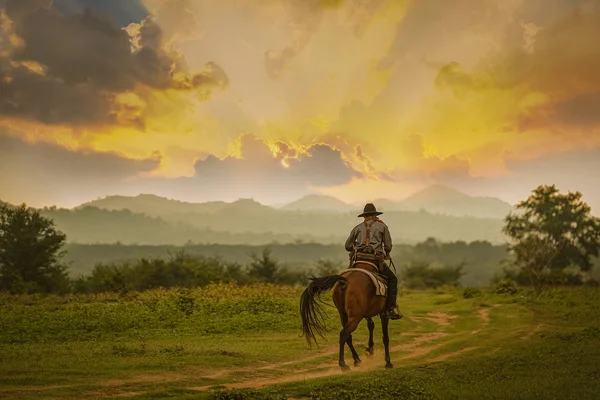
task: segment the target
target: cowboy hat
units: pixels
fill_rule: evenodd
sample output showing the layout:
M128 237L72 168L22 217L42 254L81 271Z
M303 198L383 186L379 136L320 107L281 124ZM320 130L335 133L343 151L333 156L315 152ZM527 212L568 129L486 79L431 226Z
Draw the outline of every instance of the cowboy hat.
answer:
M383 212L381 212L377 211L375 206L371 203L367 203L364 207L363 213L357 216L359 217L374 216L383 214Z

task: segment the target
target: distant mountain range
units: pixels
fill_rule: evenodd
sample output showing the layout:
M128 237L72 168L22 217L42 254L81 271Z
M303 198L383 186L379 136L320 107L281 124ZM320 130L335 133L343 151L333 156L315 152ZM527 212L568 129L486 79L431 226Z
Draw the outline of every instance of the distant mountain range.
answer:
M58 228L66 234L69 242L86 243L110 243L162 245L193 243L242 244L261 245L273 242L290 243L300 240L328 244L333 243L342 245L351 229L362 220L357 217L365 204L349 204L330 196L309 195L291 203L276 207L264 205L252 199L240 199L231 203L222 201L199 203L184 202L148 194L142 194L137 196L110 196L85 203L73 209L44 208L40 212L54 220ZM385 213L382 217L390 228L394 242L415 243L432 237L442 241L466 241L485 240L495 243L504 243L502 232L503 219L512 208L509 204L494 198L471 197L452 189L440 186L434 186L399 201L384 199L374 200L376 207Z
M298 200L280 207L279 209L287 211L316 211L339 212L347 212L354 211L358 209L355 205L348 204L334 197L330 196L316 195L313 194L305 196Z
M72 209L43 208L42 213L55 221L58 228L66 233L69 241L81 243L165 244L207 243L260 245L273 242L288 243L300 240L327 244L332 243L343 244L349 232L360 220L357 216L362 210L364 204L349 204L330 196L309 195L291 203L276 207L264 205L252 199L242 199L232 202L221 202L189 203L149 194L142 194L137 196L110 196L85 203ZM495 243L504 242L501 230L503 223L502 219L510 209L510 205L497 199L471 197L445 187L435 186L400 201L381 199L374 201L377 207L385 213L383 220L390 226L393 239L398 242L413 243L433 237L443 241L463 241L485 240Z
M149 194L142 194L134 197L118 196L110 196L82 204L79 208L89 206L110 210L121 210L128 209L133 212L145 214L151 216L162 216L178 214L212 214L226 212L267 212L274 209L282 211L347 213L352 212L360 213L364 204L350 204L331 196L317 195L313 194L305 196L293 202L277 207L271 207L263 205L251 199L240 199L232 203L222 202L189 203L165 198ZM436 185L425 189L399 201L382 198L372 201L380 211L425 211L429 213L453 216L467 216L483 218L504 218L512 209L511 205L499 199L490 197L473 197L444 186Z
M161 215L173 213L213 213L218 211L230 204L221 201L198 203L192 203L169 199L151 194L141 194L137 196L122 196L114 195L84 203L74 209L80 209L86 207L95 207L108 210L123 210L128 209L131 211L148 215Z
M484 218L503 218L513 209L510 204L499 199L490 197L472 197L448 187L435 185L418 192L402 200L393 200L382 198L372 201L380 211L425 211L429 213L456 216L468 216ZM349 204L330 196L308 195L294 202L281 207L282 210L347 212L352 211L361 211L362 205Z
M435 185L418 192L401 201L393 201L385 199L378 199L373 203L378 204L382 211L418 211L423 210L430 213L457 216L469 216L485 218L504 218L513 208L510 204L497 198L489 197L475 197L467 195L451 188L439 185Z

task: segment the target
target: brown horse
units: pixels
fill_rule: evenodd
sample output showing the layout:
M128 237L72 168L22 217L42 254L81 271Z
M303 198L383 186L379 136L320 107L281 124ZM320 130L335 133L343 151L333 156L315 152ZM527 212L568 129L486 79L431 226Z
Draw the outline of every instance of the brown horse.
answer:
M373 333L375 325L372 318L379 315L381 319L386 368L392 368L393 366L390 360L388 327L389 319L385 313L386 297L376 295L376 288L370 277L359 271L353 271L346 276L332 275L316 278L310 278L311 281L301 296L300 305L300 311L302 319L303 333L310 347L313 340L318 347L315 333L324 338L325 330L323 309L315 298L315 295L322 304L321 294L333 288L332 297L339 314L343 328L340 332L339 346L339 365L343 372L350 369L344 361L344 354L345 344L348 344L354 360L354 365L358 366L361 360L352 343L352 334L356 329L363 318L367 320L369 336L367 356L373 356ZM360 268L373 272L377 272L376 267L369 263L357 262L349 271Z

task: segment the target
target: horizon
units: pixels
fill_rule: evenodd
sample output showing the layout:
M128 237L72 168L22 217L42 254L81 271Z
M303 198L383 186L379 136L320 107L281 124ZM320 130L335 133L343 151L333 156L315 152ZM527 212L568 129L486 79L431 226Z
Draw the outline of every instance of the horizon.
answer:
M227 201L223 200L199 201L200 202L189 201L167 196L163 196L152 193L141 193L130 195L108 194L68 206L53 204L33 205L26 203L29 206L35 208L49 208L54 207L66 209L73 209L107 199L120 197L129 199L133 199L146 196L189 204L201 204L219 202L230 204L242 201L249 200L265 206L277 209L288 206L308 198L316 198L323 199L327 198L335 200L348 206L357 207L357 212L367 203L373 203L379 208L377 203L383 201L389 201L395 203L401 203L412 198L412 196L436 190L448 190L456 192L458 194L467 196L474 199L488 199L499 200L511 206L513 205L498 197L484 196L472 196L448 186L435 184L414 192L402 198L392 198L382 197L356 202L348 202L335 196L315 193L310 193L284 203L266 203L252 197L242 197L232 200ZM15 205L24 203L9 203ZM4 201L1 197L0 201Z
M290 203L308 195L327 195L354 206L376 199L399 201L433 185L443 185L473 197L493 197L514 205L541 184L555 184L561 192L579 191L593 210L600 210L600 189L594 171L600 170L600 68L600 57L593 38L600 35L600 0L536 0L525 2L447 2L441 7L432 0L362 2L305 0L163 2L158 0L132 0L126 3L94 0L62 0L58 1L0 0L0 175L3 201L34 206L70 208L109 195L134 196L143 193L194 203L250 198L273 207Z
M382 197L365 200L361 202L348 202L335 196L327 194L309 193L302 196L283 203L270 203L261 201L252 197L241 197L229 200L188 201L174 197L164 196L152 193L139 193L131 195L109 194L86 200L80 203L75 203L71 205L47 204L36 205L25 202L6 203L14 205L26 204L29 207L40 209L57 207L59 209L75 210L81 206L90 206L99 207L93 203L107 199L120 197L130 199L134 199L139 197L150 196L169 201L174 201L189 204L223 203L230 204L246 200L252 201L264 206L279 210L310 197L319 198L329 198L348 206L355 207L359 212L366 203L374 203L377 208L381 210L386 208L378 206L378 202L384 201L388 201L393 203L397 206L417 195L427 192L429 195L432 190L449 190L476 200L493 200L502 202L514 209L518 202L511 203L499 197L491 196L474 196L456 189L450 186L438 184L435 184L409 194L401 198L396 198ZM325 209L307 208L303 211L322 211ZM394 209L387 212L404 211L416 211L414 210L404 210ZM595 207L591 206L591 211L594 216L597 211ZM422 210L434 214L438 214L437 212L422 208ZM583 202L586 202L586 198L583 193ZM0 202L6 202L4 199L0 198ZM286 211L295 211L293 208ZM352 212L350 209L343 212ZM564 193L573 191L560 191ZM471 214L463 214L468 217ZM525 200L524 197L518 201ZM599 212L600 207L597 207Z

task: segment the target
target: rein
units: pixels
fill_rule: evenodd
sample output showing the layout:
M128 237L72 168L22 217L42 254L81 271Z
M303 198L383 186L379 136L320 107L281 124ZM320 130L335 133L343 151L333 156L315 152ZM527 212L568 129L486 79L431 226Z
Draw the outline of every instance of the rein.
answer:
M394 263L391 257L390 258L390 264L393 268L394 269L394 273L397 274L396 268Z

